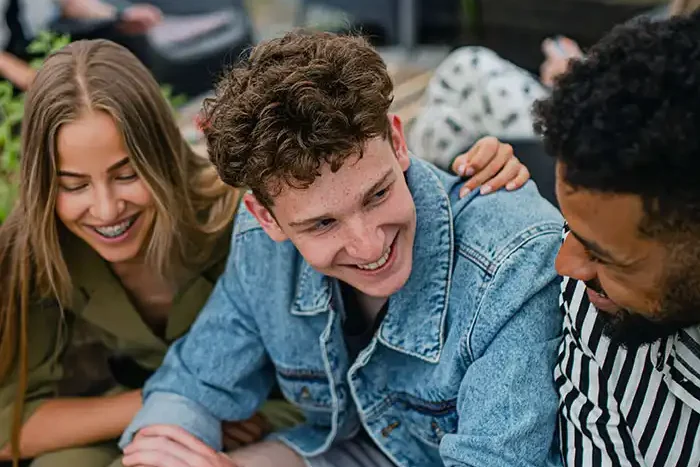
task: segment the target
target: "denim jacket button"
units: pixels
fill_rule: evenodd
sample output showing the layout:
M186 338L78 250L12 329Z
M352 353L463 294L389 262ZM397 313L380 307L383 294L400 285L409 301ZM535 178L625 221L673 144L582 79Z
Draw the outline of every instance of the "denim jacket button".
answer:
M397 428L400 424L401 423L397 421L395 422L394 422L382 429L381 433L383 437L388 437L393 430Z
M441 439L444 435L444 432L440 427L434 420L431 424L431 427L436 436Z
M302 399L309 399L311 395L310 391L307 386L303 386L300 392L300 395Z

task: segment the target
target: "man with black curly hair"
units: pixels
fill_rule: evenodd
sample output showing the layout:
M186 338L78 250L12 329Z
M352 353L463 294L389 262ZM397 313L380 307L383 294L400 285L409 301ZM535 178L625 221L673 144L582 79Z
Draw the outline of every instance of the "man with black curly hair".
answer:
M557 156L557 196L569 228L555 266L560 274L567 277L562 286L565 336L554 375L560 395L560 438L566 463L571 466L611 465L650 466L700 466L700 236L700 15L655 23L640 22L616 28L560 78L551 97L535 105L536 125L550 154Z

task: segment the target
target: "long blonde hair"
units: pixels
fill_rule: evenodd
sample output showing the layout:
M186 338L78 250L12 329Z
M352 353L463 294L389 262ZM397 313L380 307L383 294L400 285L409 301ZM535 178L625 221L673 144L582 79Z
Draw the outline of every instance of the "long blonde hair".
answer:
M105 40L74 42L50 56L36 76L26 97L22 133L22 150L19 199L12 212L0 229L0 382L4 382L15 369L19 376L12 428L11 446L14 460L18 458L21 423L27 384L27 324L29 306L38 301L53 300L63 308L70 308L73 289L70 274L62 253L62 244L67 233L54 215L57 190L56 161L56 137L61 125L73 121L87 110L104 111L113 118L122 134L134 168L153 194L157 213L146 248L146 260L162 277L167 277L175 263L188 264L206 260L217 239L227 231L236 209L237 192L223 183L208 160L195 154L183 139L170 107L149 71L125 48Z

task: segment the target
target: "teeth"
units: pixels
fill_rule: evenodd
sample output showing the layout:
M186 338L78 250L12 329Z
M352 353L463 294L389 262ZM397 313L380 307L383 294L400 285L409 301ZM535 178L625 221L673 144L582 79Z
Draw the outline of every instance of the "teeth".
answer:
M388 248L384 254L375 262L364 265L356 265L360 269L367 270L372 271L370 270L375 270L383 266L387 262L392 248Z
M131 218L123 222L112 226L100 227L94 227L94 230L104 237L111 238L115 238L123 234L132 224L135 218Z

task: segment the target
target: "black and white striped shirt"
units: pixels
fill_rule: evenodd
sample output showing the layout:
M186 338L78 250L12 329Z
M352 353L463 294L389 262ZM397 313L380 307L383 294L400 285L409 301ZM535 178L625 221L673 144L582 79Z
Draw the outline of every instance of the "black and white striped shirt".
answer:
M564 336L555 370L556 385L560 396L560 439L565 462L568 467L591 466L700 466L700 328L689 328L667 339L629 351L611 342L602 332L603 325L595 308L589 304L584 283L566 277L562 284L560 306L565 315Z

